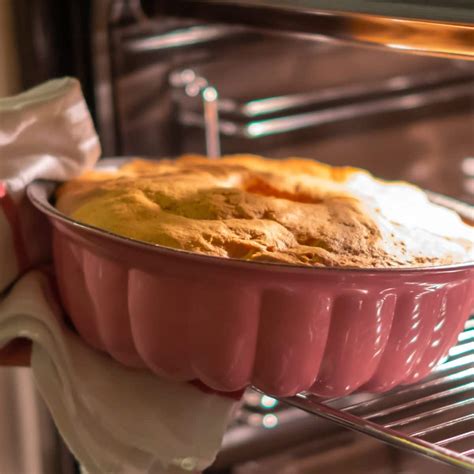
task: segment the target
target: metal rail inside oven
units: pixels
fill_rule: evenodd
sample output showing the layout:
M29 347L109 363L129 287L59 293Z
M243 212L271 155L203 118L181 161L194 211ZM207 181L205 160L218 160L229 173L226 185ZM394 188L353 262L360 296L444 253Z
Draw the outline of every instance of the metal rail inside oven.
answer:
M459 337L457 345L451 349L447 358L441 362L430 376L416 384L396 389L384 394L372 395L357 394L337 399L325 400L309 393L302 393L297 396L281 399L286 403L310 413L333 421L348 428L370 435L394 446L410 450L430 457L474 472L474 316L467 323L464 331Z
M437 2L429 2L418 0L383 1L359 0L341 0L337 2L326 0L301 0L297 2L290 0L183 0L166 3L166 10L168 14L242 25L266 30L272 34L298 34L316 38L324 37L334 40L399 50L406 52L473 59L472 37L474 18L474 12L470 0L441 0Z

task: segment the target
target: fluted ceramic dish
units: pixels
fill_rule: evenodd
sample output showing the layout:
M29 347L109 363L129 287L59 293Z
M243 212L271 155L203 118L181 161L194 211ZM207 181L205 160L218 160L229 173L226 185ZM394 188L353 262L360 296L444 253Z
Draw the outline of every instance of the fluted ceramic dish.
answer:
M326 397L342 396L359 389L377 392L385 391L397 385L411 383L427 375L455 342L474 306L474 262L459 265L402 269L368 269L322 268L245 261L202 255L132 240L77 222L61 213L50 203L55 187L54 183L38 182L29 186L28 195L33 203L52 222L54 259L61 299L77 330L89 344L130 367L147 367L159 375L179 380L199 380L216 391L234 391L251 384L265 392L279 396L291 395L304 390ZM473 208L451 200L441 198L446 204L467 216ZM100 167L117 166L117 160L105 160Z

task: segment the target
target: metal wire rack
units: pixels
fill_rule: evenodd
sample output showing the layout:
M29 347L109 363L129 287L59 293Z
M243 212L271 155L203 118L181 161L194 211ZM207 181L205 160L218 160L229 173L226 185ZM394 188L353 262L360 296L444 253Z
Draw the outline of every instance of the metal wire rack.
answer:
M441 362L429 377L416 384L399 388L384 394L373 395L357 394L342 398L326 400L308 393L302 393L297 396L281 399L286 403L310 413L333 421L348 428L365 433L389 444L423 454L430 457L474 472L474 316L467 322L464 332L459 336L458 343Z

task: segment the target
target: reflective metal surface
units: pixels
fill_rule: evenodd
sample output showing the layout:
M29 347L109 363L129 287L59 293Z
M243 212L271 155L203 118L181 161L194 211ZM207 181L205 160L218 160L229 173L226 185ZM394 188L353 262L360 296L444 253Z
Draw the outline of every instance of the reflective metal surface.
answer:
M238 97L240 91L238 87L231 91L225 90L218 99L219 111L240 119L251 119L284 113L293 113L310 108L332 107L336 103L360 100L369 100L375 96L399 93L408 93L420 88L424 89L455 84L474 80L474 68L467 68L472 63L466 63L461 66L455 63L435 63L436 69L431 62L424 62L418 65L418 69L408 70L407 65L399 61L397 65L398 69L395 76L385 68L379 71L369 70L364 77L347 77L344 83L340 77L332 77L329 84L322 79L324 64L323 54L319 54L318 69L309 71L308 75L289 82L286 87L297 91L274 91L276 80L271 84L267 83L266 94L259 97L242 99ZM215 67L205 67L199 65L195 67L189 67L183 70L173 72L170 77L171 86L192 98L192 91L187 87L187 81L213 82L219 74ZM240 69L238 63L224 63L217 66L221 68L221 73L231 69L238 71L242 81L249 80ZM399 56L390 55L390 66L395 69L394 60L399 60ZM275 66L275 75L278 79L283 73ZM223 80L217 81L216 87L220 88ZM183 98L176 94L179 102L184 102ZM311 81L311 85L304 83L305 79ZM330 48L325 54L326 58L331 52ZM333 56L341 51L333 50ZM359 72L350 71L353 76ZM183 108L191 108L184 103ZM229 89L225 82L224 89ZM380 75L386 70L385 76ZM372 60L377 61L377 55Z
M429 105L450 102L461 97L470 98L473 88L473 82L469 80L455 85L442 85L436 88L410 93L403 95L377 98L351 104L345 104L319 110L291 115L283 117L270 118L244 123L235 122L230 120L220 120L219 129L223 135L250 138L257 138L334 123L348 119L359 118L389 112L407 111ZM188 126L204 126L206 122L200 112L184 111L180 116L181 124Z
M442 0L434 1L412 0L399 0L395 1L387 0L265 0L208 0L208 3L246 4L250 5L303 10L309 13L320 11L333 11L343 13L355 13L412 19L437 22L442 24L447 22L460 23L474 23L474 13L471 0Z
M0 367L0 473L5 474L29 473L40 474L75 474L74 462L55 427L45 404L36 389L31 368L10 368Z
M381 395L355 395L338 399L324 400L311 394L303 393L294 397L283 399L286 403L335 422L346 427L368 434L393 445L425 455L468 470L474 470L474 316L467 323L464 331L459 337L457 346L451 349L448 356L429 377L414 385L403 387Z
M181 48L209 42L210 41L233 36L239 31L236 29L229 29L229 27L224 25L197 25L186 28L171 29L170 31L165 31L160 34L157 33L141 37L131 38L123 45L126 51L137 53L142 52L158 51L173 48Z
M434 6L429 2L410 2L406 0L397 2L358 0L333 2L317 0L301 0L297 2L288 0L186 0L170 4L167 8L167 12L188 17L245 25L253 27L270 29L272 33L293 33L309 35L315 38L325 37L333 39L400 50L408 52L474 59L473 34L474 12L468 2L459 0L452 2L438 2Z

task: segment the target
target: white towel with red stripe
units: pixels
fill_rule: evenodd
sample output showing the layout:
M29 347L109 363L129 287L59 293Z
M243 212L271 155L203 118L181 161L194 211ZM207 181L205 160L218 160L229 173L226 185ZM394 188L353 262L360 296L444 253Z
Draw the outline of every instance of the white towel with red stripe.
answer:
M4 230L0 232L0 292L28 268L35 265L48 258L49 243L47 229L44 219L35 211L25 196L26 186L35 179L67 180L79 174L85 169L92 167L100 156L100 145L78 82L70 77L48 82L16 96L8 98L0 99L0 206L2 210L0 214L0 226Z
M232 398L203 391L193 385L161 379L146 371L128 369L106 356L90 348L63 323L62 310L56 298L50 272L41 264L50 260L48 222L32 208L25 196L25 187L35 179L67 180L94 166L100 154L100 145L78 82L70 77L51 81L14 97L0 100L0 348L19 336L33 340L31 364L36 383L60 431L71 450L89 473L137 473L194 472L202 470L211 464L219 448L228 419L237 402Z

